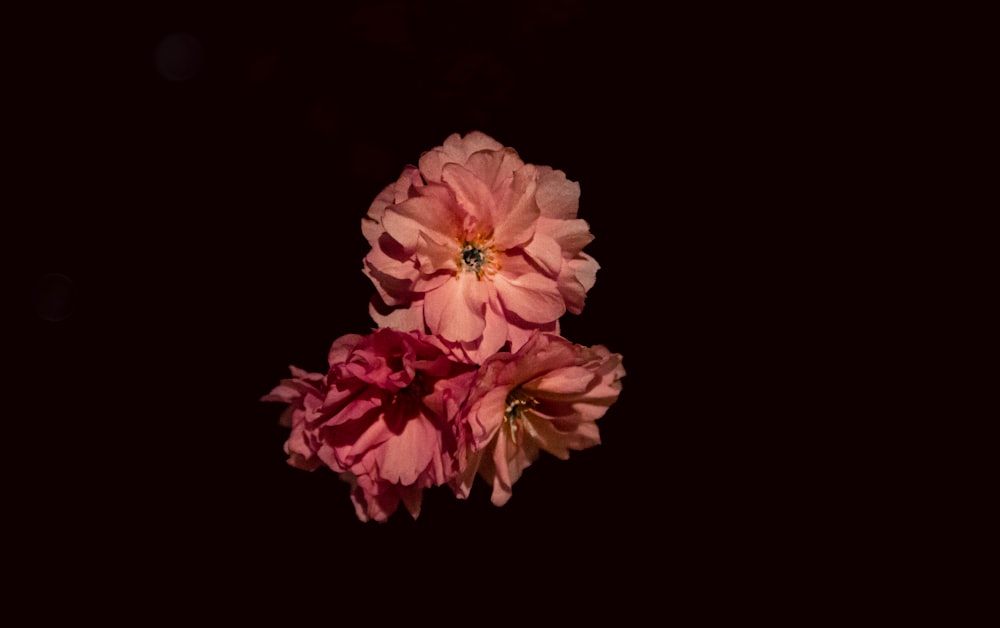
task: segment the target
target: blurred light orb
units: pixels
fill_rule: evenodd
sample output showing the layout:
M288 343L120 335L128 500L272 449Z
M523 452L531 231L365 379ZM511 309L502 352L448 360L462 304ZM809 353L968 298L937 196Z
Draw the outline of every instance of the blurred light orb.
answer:
M166 36L158 43L155 53L155 64L158 71L163 78L172 81L185 81L194 78L201 70L204 59L204 51L202 45L198 39L189 33L174 33Z

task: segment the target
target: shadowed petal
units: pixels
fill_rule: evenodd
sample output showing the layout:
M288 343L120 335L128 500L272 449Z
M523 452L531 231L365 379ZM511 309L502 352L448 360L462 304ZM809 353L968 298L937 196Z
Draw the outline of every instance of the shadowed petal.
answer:
M559 275L563 264L563 251L557 242L552 237L536 230L531 240L527 245L523 247L524 252L542 268L550 276L555 277Z
M418 237L418 241L416 249L416 256L419 263L419 271L426 275L442 270L458 271L457 259L461 252L455 240L448 240L444 242L438 242L432 239L426 233L421 233Z
M466 460L460 466L460 474L449 484L458 499L466 499L469 495L476 476L479 470L482 457L484 452L481 450L468 452Z
M393 307L385 304L377 293L371 299L369 305L369 314L379 328L389 328L401 331L424 331L423 299L414 301L403 307Z

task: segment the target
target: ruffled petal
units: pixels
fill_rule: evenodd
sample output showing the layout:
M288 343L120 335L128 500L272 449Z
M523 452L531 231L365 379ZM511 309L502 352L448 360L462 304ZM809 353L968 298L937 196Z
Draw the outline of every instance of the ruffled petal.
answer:
M572 431L560 431L554 423L536 414L528 413L525 419L526 429L530 430L530 436L535 444L543 450L563 460L568 459L570 454L570 449L578 451L599 445L601 441L597 424L590 421L584 421L574 425Z
M424 232L418 235L418 242L416 248L416 256L419 263L419 272L427 276L442 270L453 271L458 271L457 260L461 253L456 240L449 240L442 242L435 241Z
M377 326L381 328L389 328L400 331L423 331L425 327L424 323L423 300L417 300L401 307L393 307L385 304L378 294L373 296L369 303L369 314Z
M573 257L580 253L584 247L595 239L590 230L589 224L583 219L558 219L542 216L538 221L536 231L547 235L558 243L564 257Z
M530 325L522 321L518 322L508 320L507 335L511 345L509 350L516 352L522 349L527 342L535 335L540 332L559 333L559 321L557 320L541 325Z
M417 196L386 209L382 222L387 234L399 243L407 253L411 253L416 249L419 235L423 232L438 242L444 242L454 237L456 226L455 218L452 209L438 199L430 196Z
M527 165L514 172L510 193L496 209L493 218L494 231L493 240L500 249L510 249L528 243L535 231L535 226L541 213L535 202L536 174L533 166Z
M402 502L413 519L418 519L421 510L423 491L423 487L415 486L403 486L399 488L399 495Z
M477 400L469 414L469 426L474 447L478 449L485 447L496 435L504 419L505 401L510 390L510 386L500 386L491 390Z
M580 187L577 182L569 181L564 172L547 167L539 167L539 177L536 200L543 216L562 219L571 219L576 218L579 206Z
M284 380L283 382L271 390L268 394L261 397L260 401L267 402L294 403L301 399L304 393L303 387L292 380Z
M406 422L402 433L386 440L372 452L372 459L379 469L380 478L390 483L404 485L413 485L424 471L430 470L432 477L440 479L438 484L443 483L445 473L441 457L440 433L431 422L421 416L415 416Z
M422 187L423 183L418 170L412 166L406 166L397 181L385 187L376 197L370 206L366 215L362 220L362 232L373 248L384 231L381 222L386 208L402 201L409 197L409 193L412 188Z
M362 336L355 334L346 334L334 340L328 352L328 363L331 367L337 364L346 362L350 353L362 340Z
M578 281L581 283L585 291L589 291L593 287L596 282L596 275L600 267L594 258L585 253L581 253L578 257L568 261L567 265L573 272Z
M325 374L309 372L293 365L289 365L289 370L294 378L315 384L321 382L325 379Z
M478 362L482 362L485 358L498 352L507 341L508 324L494 284L488 281L488 299L485 311L485 327L480 345L477 350L484 356Z
M492 192L488 186L474 174L463 166L455 163L449 163L444 166L442 173L442 180L450 186L454 193L459 206L473 221L463 223L463 228L468 229L472 225L486 225L493 224L493 217L496 212L495 202Z
M513 148L505 147L500 150L481 150L470 155L465 165L475 176L481 180L495 193L505 190L509 187L509 183L516 171L525 165Z
M493 490L491 496L492 503L497 506L502 506L512 497L512 488L514 481L511 477L511 470L508 460L508 443L503 434L498 434L493 442L489 465L480 465L484 470L493 476L485 479L492 484Z
M595 285L597 272L600 267L593 258L585 254L580 254L579 258L568 260L564 263L558 278L559 289L566 303L567 311L579 315L583 310L586 300L587 292Z
M420 171L428 181L441 181L443 167L448 163L465 164L473 153L486 150L500 150L504 147L494 139L479 131L473 131L464 136L455 133L446 138L442 145L424 153L418 161Z
M351 473L341 473L340 477L351 485L350 495L358 519L363 522L373 520L383 523L396 511L400 502L400 497L398 491L394 487L384 486L365 475L357 476Z
M524 470L528 467L537 459L539 451L537 446L532 440L525 438L515 444L501 431L498 435L492 457L494 470L492 503L497 506L502 506L512 497L512 487L520 478Z
M424 307L425 321L431 333L439 334L449 341L475 341L482 335L485 324L485 306L489 295L486 282L479 280L472 272L460 272L444 285L424 296Z
M457 498L462 499L466 499L470 494L475 478L479 471L484 451L474 451L466 450L466 456L461 465L459 473L449 484Z
M540 324L552 322L562 316L566 311L566 305L555 280L538 273L529 273L518 275L508 274L505 268L493 277L497 292L505 310L512 312L525 321L531 323Z
M536 231L528 244L523 247L525 254L538 264L541 269L548 275L552 277L558 276L563 266L563 252L557 241L547 234Z
M525 390L531 393L562 397L567 396L577 396L587 391L591 386L595 378L593 370L585 367L572 365L554 369L524 384Z

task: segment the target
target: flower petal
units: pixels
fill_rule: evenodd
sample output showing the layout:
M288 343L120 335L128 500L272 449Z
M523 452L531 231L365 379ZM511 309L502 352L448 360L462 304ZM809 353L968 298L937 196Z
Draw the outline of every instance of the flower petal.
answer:
M409 513L413 519L418 519L421 509L423 492L423 488L418 486L402 486L398 488L400 498Z
M528 413L524 423L530 428L531 439L542 449L563 460L568 459L570 450L581 450L601 444L599 430L596 423L589 421L577 423L571 431L560 431L554 423L537 414Z
M568 180L564 172L546 167L539 167L539 178L536 196L537 203L543 216L554 218L569 219L576 218L578 212L580 192L580 187L578 183Z
M366 215L362 220L362 232L371 245L375 246L379 237L384 231L381 222L386 208L394 204L401 202L410 196L410 189L422 187L423 183L418 170L412 166L406 166L397 181L385 187L376 197L370 206Z
M425 321L431 333L438 334L451 341L475 341L482 335L485 324L485 308L488 295L488 289L485 281L480 281L472 272L460 272L442 286L426 294L424 300Z
M472 218L472 222L478 225L491 225L496 211L495 201L490 188L470 171L463 166L455 163L445 164L442 173L442 180L452 188L459 206ZM469 224L464 224L467 229Z
M547 371L542 376L524 384L524 389L533 394L541 394L559 397L567 395L578 395L587 391L594 381L594 374L592 370L581 366L568 366Z
M446 138L441 146L426 152L421 156L418 162L419 168L424 177L430 181L441 181L443 167L448 163L465 164L473 153L485 150L501 150L504 146L487 135L478 131L473 131L463 137L456 132Z
M537 230L528 244L523 247L526 254L533 260L549 275L553 277L558 276L563 264L563 254L562 249L555 239Z
M449 484L458 499L466 499L469 495L476 476L479 470L484 451L466 451L467 457L461 465L459 473Z
M497 506L502 506L512 497L512 487L513 483L507 452L508 442L502 433L498 433L496 438L493 442L489 465L482 464L480 468L492 473L492 477L483 479L492 480L493 491L491 497L492 503Z
M455 218L452 209L439 199L432 196L418 196L387 208L382 221L387 233L409 253L414 251L417 245L419 234L425 232L438 242L443 242L453 237L456 229Z
M261 397L260 401L265 402L294 403L303 398L305 387L293 380L283 380L280 384L271 390L268 394Z
M420 233L415 251L421 273L429 275L441 270L458 271L457 259L461 253L456 240L447 240L443 242L436 241L425 233Z
M485 315L486 326L483 333L483 339L478 349L483 355L483 359L498 352L507 341L507 331L508 325L494 283L487 283L489 293Z
M331 367L337 364L344 363L347 359L350 353L362 340L362 336L355 334L346 334L334 340L328 353L328 363Z
M417 300L401 307L392 307L385 304L377 293L371 299L369 305L369 314L378 327L394 329L400 331L424 331L423 299Z
M499 298L505 310L512 312L525 321L530 323L541 324L548 323L556 320L566 312L565 302L560 292L556 281L537 272L515 275L508 273L503 269L493 278Z
M501 150L481 150L470 155L465 165L468 169L487 185L492 191L496 192L508 188L510 180L518 169L525 165L514 149L505 147Z
M535 202L536 174L534 166L526 165L515 172L509 194L505 196L504 201L496 209L493 217L494 231L493 240L500 249L509 249L528 243L535 231L535 226L540 216L540 211Z
M580 314L584 308L587 292L592 288L596 281L596 274L600 267L592 256L582 253L577 258L566 261L563 265L558 279L560 291L566 302L567 310L574 314Z
M502 429L498 434L492 457L494 470L492 502L499 507L503 505L511 498L513 484L517 482L526 468L531 465L538 456L538 447L534 442L526 438L519 440L517 444L512 443Z
M586 246L595 239L590 230L589 224L583 219L555 219L543 216L538 221L537 230L553 238L561 248L565 256L572 257L578 254Z
M510 390L510 386L500 386L491 390L475 402L469 413L469 426L475 448L484 448L495 436L501 425L504 418L505 406L505 401Z
M434 477L442 477L444 473L441 461L440 431L428 420L421 416L416 416L407 421L402 433L386 440L377 448L372 451L374 461L377 465L380 479L395 484L409 485L415 483L423 472L430 466L434 466Z

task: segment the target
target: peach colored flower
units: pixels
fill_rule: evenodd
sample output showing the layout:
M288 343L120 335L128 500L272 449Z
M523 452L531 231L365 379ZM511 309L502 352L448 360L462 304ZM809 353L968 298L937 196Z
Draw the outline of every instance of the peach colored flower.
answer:
M518 351L497 353L482 365L460 421L466 430L461 453L463 471L451 484L457 496L464 497L468 495L477 472L492 486L492 502L500 507L512 496L512 487L522 473L544 450L561 459L568 459L570 450L581 450L601 443L596 422L619 397L624 370L621 355L610 353L604 346L582 347L554 334L535 332Z
M550 167L525 164L516 152L479 131L463 136L452 134L441 146L422 154L418 167L408 166L397 181L378 194L361 224L371 249L364 259L364 270L377 289L369 309L378 326L438 334L461 358L480 363L508 343L516 352L533 331L558 331L558 319L566 312L581 313L587 291L593 286L599 265L582 250L593 238L585 221L578 218L579 185Z
M282 416L282 424L292 429L284 448L293 467L310 470L326 465L352 484L351 495L359 519L385 521L402 502L415 519L419 514L423 489L448 483L459 471L457 454L459 430L456 420L475 375L475 367L449 359L437 341L420 333L382 329L365 336L350 334L336 340L329 351L327 375L306 372L292 366L292 378L285 380L261 400L289 403Z

